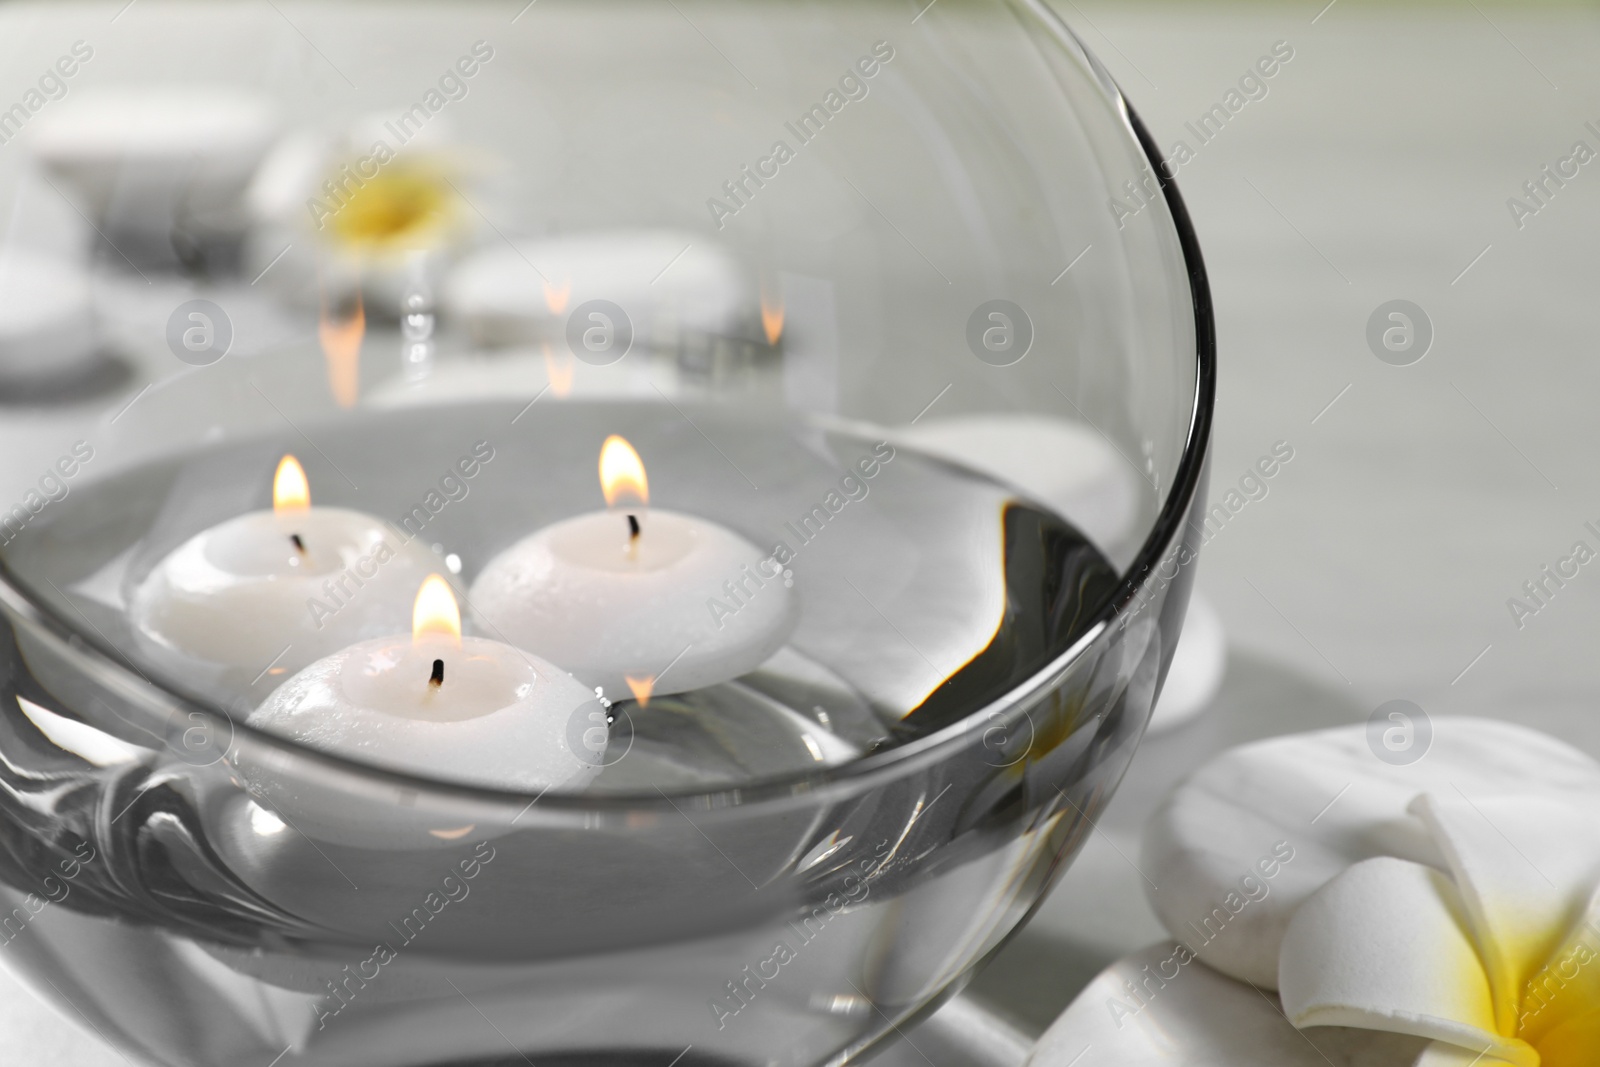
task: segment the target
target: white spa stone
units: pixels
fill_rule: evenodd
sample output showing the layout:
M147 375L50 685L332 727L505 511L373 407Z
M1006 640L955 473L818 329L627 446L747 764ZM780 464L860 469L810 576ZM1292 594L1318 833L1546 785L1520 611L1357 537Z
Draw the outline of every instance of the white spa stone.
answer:
M1220 690L1226 667L1227 643L1221 621L1214 608L1196 591L1191 594L1184 623L1162 691L1152 715L1148 730L1150 734L1162 733L1187 723L1208 708Z
M70 378L85 372L100 358L97 321L87 272L73 262L14 245L0 246L0 382L39 382Z
M1051 416L1021 412L929 418L897 431L894 440L935 456L973 469L1017 489L1073 522L1100 551L1116 557L1133 535L1141 494L1152 491L1130 465L1098 431L1079 422Z
M1149 489L1130 464L1096 429L1072 420L1030 413L1007 413L930 418L896 431L893 439L929 455L968 467L1014 488L1071 521L1101 551L1116 557L1131 556L1141 493ZM1204 712L1220 689L1226 662L1226 637L1219 617L1205 600L1195 593L1190 600L1182 635L1149 728L1153 734L1174 728Z
M1094 981L1044 1036L1030 1062L1043 1065L1168 1064L1262 1067L1322 1063L1348 1067L1590 1067L1600 1046L1592 1015L1600 996L1600 794L1600 765L1543 734L1500 722L1448 718L1434 722L1433 745L1409 766L1392 766L1368 747L1365 724L1243 746L1200 770L1150 823L1141 870L1164 888L1153 899L1189 897L1191 920L1177 923L1173 908L1157 908L1178 943L1158 946L1120 961ZM1265 964L1243 949L1277 944L1274 982L1280 998L1243 971ZM1332 778L1348 787L1306 815L1315 790ZM1275 836L1274 863L1261 867L1250 858ZM1182 853L1172 850L1175 826L1185 839Z
M617 230L492 245L463 259L446 281L443 307L481 343L500 346L544 338L564 345L569 316L589 300L606 300L622 308L631 322L636 346L663 330L683 329L716 336L743 336L760 329L760 299L746 273L728 251L701 235L667 230Z
M564 400L644 399L658 404L663 396L675 398L681 394L676 365L625 362L612 366L594 366L573 358L566 348L547 342L510 349L462 353L438 362L430 374L418 380L395 374L363 395L365 405L387 409L434 406L463 401L502 401L519 397L518 409L538 396L540 405Z
M1372 1031L1330 1027L1299 1033L1261 993L1195 962L1179 963L1184 956L1175 943L1156 944L1120 959L1092 980L1040 1038L1026 1062L1027 1067L1330 1067L1415 1067L1426 1044L1422 1039Z
M1600 764L1545 734L1500 721L1442 716L1432 720L1432 747L1417 761L1399 767L1379 760L1369 746L1367 723L1258 742L1230 750L1192 774L1155 812L1145 830L1139 866L1159 889L1148 892L1153 909L1174 937L1187 938L1233 894L1240 896L1242 878L1263 879L1260 863L1282 844L1293 850L1293 859L1279 864L1267 895L1230 916L1224 933L1198 949L1201 958L1219 970L1265 989L1277 988L1280 950L1285 929L1302 904L1348 866L1383 855L1447 870L1448 860L1428 822L1414 813L1413 802L1424 792L1446 800L1459 799L1458 786L1480 807L1531 797L1583 811L1600 811ZM1575 843L1586 851L1593 832ZM1577 861L1581 878L1589 859Z
M157 84L153 85L103 85L79 90L40 114L29 126L30 146L35 157L74 185L93 214L104 215L116 197L121 214L137 214L142 204L170 215L175 197L213 201L238 197L279 129L278 113L270 99L230 87L200 84Z

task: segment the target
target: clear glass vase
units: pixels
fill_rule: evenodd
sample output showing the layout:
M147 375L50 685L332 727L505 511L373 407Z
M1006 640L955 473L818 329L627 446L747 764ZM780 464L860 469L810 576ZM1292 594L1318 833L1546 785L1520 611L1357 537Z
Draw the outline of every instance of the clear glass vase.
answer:
M0 4L12 72L56 72L0 160L0 196L58 195L74 209L24 240L76 265L96 291L96 357L124 366L134 381L83 417L40 409L63 460L16 490L0 541L0 948L42 994L134 1056L159 1065L819 1064L848 1062L951 993L1029 913L1090 831L1139 743L1178 635L1193 574L1215 374L1209 299L1196 241L1158 155L1105 71L1040 2L857 2L208 5L147 1L120 13L93 4ZM274 465L297 454L317 505L367 513L456 589L469 637L506 636L478 601L489 562L535 529L602 507L594 459L608 434L629 439L649 468L651 504L730 529L762 553L703 594L712 621L737 626L781 596L793 617L759 666L685 687L599 688L552 743L590 763L580 782L535 789L485 777L493 730L411 757L284 733L258 711L280 684L329 650L248 608L220 615L204 649L152 632L135 608L166 560L201 531L270 504ZM408 632L412 619L337 570L321 603L363 639Z

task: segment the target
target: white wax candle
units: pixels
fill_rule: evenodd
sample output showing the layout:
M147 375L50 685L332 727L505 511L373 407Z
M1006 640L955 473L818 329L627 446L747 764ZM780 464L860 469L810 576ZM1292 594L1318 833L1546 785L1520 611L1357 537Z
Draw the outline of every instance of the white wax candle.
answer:
M625 519L609 512L583 515L552 525L512 546L492 561L472 586L472 603L488 626L519 646L537 651L615 699L625 699L630 690L663 694L697 688L749 673L780 648L794 626L794 596L780 573L761 577L756 566L764 554L748 541L714 523L670 512L652 511L643 525L634 551ZM744 592L742 600L731 599L730 589Z
M287 485L304 489L304 476L292 457L286 457L275 486L276 509L238 516L191 538L159 563L133 594L130 613L141 634L159 651L241 669L260 684L271 685L309 663L359 640L403 629L418 585L438 566L434 554L414 542L404 543L378 519L347 509L309 506L309 494L292 495L290 507L282 504Z
M460 613L447 582L436 574L424 579L414 601L412 633L361 642L317 661L278 687L246 720L248 725L327 753L426 778L507 791L538 793L551 789L578 790L603 769L607 739L605 711L593 692L545 660L497 641L460 635ZM276 817L315 837L361 847L439 847L468 832L495 833L495 828L446 825L408 805L374 796L354 797L317 770L290 760L233 755L230 761L261 809L267 831Z
M593 692L543 659L496 641L481 638L403 635L361 642L312 664L279 687L247 719L248 724L321 750L419 776L512 791L581 788L600 771L605 737L590 730L589 706L599 707Z
M783 646L795 624L797 611L790 580L754 545L726 528L697 517L640 508L587 514L553 524L506 549L488 565L472 586L472 603L489 630L556 663L613 699L687 691L749 673ZM615 478L630 483L639 502L647 498L642 464L627 442L613 436L602 451L602 481L614 501ZM628 466L625 475L607 474L608 457Z

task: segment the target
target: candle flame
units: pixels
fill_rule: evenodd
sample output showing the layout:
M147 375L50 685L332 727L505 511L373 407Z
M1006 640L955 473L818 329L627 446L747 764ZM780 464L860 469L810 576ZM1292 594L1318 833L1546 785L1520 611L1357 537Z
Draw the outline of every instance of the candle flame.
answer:
M600 452L599 471L601 486L608 506L615 506L620 502L647 506L649 497L647 479L642 459L628 441L617 435L611 435L605 441Z
M554 286L547 280L542 280L544 299L547 307L553 315L561 315L567 308L571 293L571 281L564 282L559 286Z
M325 307L319 318L319 338L326 362L331 393L340 407L347 410L355 406L359 393L360 356L366 325L363 301L358 297L354 311L349 317L341 321L334 320Z
M575 360L570 352L557 355L548 342L543 342L543 356L551 389L558 398L564 398L571 394L573 381Z
M656 679L652 676L637 677L625 674L624 679L637 702L643 707L648 706Z
M273 487L273 511L278 514L285 514L309 509L311 501L307 477L299 461L291 454L285 454L276 469Z
M769 345L776 345L783 333L785 318L785 307L781 298L769 300L764 294L761 299L761 317L766 337Z
M442 576L435 574L424 580L415 599L413 613L413 642L419 641L427 634L440 634L450 638L459 646L461 634L461 620L459 608L450 586Z

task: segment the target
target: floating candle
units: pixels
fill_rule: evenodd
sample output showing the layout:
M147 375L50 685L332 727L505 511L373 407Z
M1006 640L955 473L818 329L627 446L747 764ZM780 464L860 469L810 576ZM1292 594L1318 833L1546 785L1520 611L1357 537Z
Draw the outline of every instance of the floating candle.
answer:
M638 698L689 690L733 678L755 669L783 645L796 621L796 599L781 572L762 566L764 553L737 534L704 519L648 508L648 485L642 460L626 439L612 435L600 452L600 480L610 511L582 515L552 525L511 546L490 562L472 586L472 603L490 630L553 661L614 699L631 692Z
M393 632L404 620L415 588L437 565L434 555L414 542L406 544L377 518L341 508L312 507L305 472L293 455L284 457L276 471L273 509L242 515L196 535L159 563L134 594L130 612L141 634L160 651L242 669L254 684L270 685L317 659L361 639Z
M583 787L602 769L604 732L589 730L589 712L600 707L592 691L546 661L498 641L462 636L459 609L446 581L430 574L415 595L412 633L362 642L316 662L277 688L246 721L251 725L331 753L353 757L399 771L492 788L525 791ZM278 779L250 773L248 777L269 805L297 804L302 793Z

